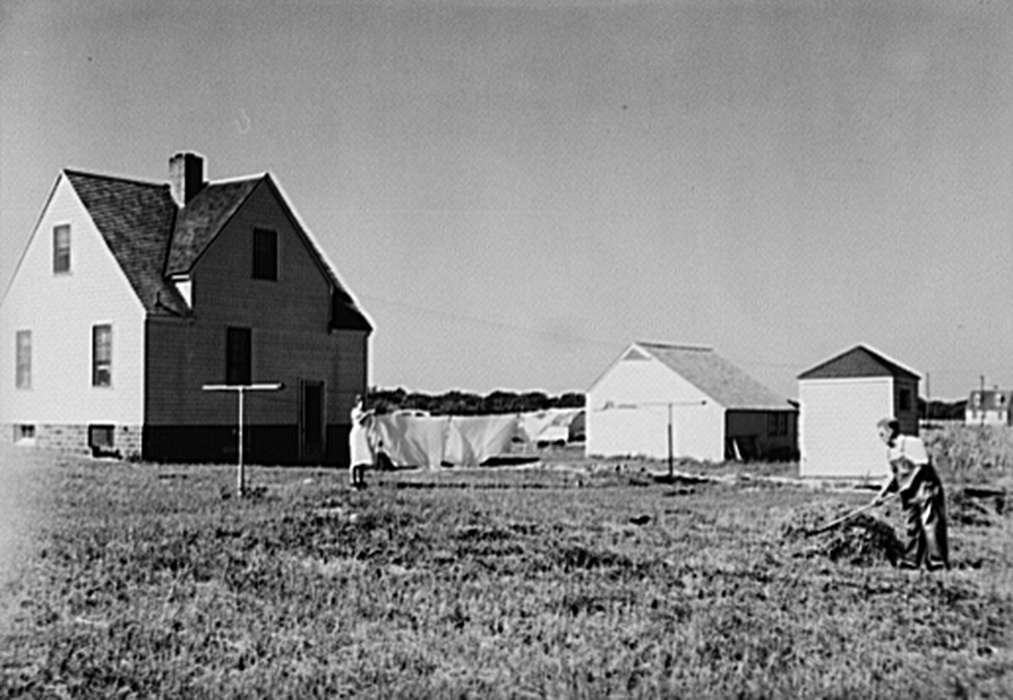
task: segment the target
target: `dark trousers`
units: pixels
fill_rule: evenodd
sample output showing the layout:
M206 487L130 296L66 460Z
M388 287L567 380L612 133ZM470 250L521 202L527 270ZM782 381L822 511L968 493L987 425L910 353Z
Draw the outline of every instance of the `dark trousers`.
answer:
M923 562L928 570L935 570L949 567L948 547L945 514L945 502L943 488L937 477L933 474L916 480L907 491L901 493L902 503L907 525L908 540L900 562L901 568L919 568Z

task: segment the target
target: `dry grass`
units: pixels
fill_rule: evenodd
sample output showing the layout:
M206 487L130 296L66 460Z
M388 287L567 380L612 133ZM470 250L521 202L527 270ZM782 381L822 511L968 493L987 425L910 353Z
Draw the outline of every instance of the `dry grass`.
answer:
M855 507L869 496L821 494L797 487L698 483L689 488L661 485L633 470L564 468L423 474L375 474L367 492L348 491L343 472L257 468L250 471L259 497L240 501L229 497L234 471L223 467L174 467L58 458L32 466L49 491L32 502L38 528L19 575L4 590L18 605L0 644L0 695L111 697L420 697L644 697L1009 697L1013 671L1009 632L1013 614L1013 525L1008 513L975 524L955 523L952 530L954 570L933 576L896 570L883 560L835 558L777 530L786 518L805 519L817 508Z

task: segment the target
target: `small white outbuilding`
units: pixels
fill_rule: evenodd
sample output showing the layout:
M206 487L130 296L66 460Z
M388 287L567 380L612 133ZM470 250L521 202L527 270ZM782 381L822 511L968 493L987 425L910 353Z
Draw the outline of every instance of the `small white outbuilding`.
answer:
M797 414L795 407L708 347L636 342L629 345L586 392L586 453L592 456L637 455L660 459L669 455L716 462L728 459L773 458L794 457L797 447L796 436Z
M903 434L918 435L918 374L867 345L859 344L803 372L798 376L800 412L799 428L800 450L800 477L876 478L888 475L885 447L877 433L876 422L885 417L897 417Z

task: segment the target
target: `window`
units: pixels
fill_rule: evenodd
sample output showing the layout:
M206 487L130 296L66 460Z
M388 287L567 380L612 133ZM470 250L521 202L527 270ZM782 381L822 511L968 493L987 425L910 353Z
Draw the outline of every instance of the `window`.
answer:
M898 411L911 411L911 393L910 389L900 389L898 396Z
M234 327L228 327L226 337L226 384L250 384L252 375L251 368L251 332L250 328Z
M66 224L55 226L53 230L53 273L65 273L70 271L70 226Z
M111 324L99 324L92 327L92 387L111 387L112 337Z
M788 435L788 413L784 412L772 412L767 414L767 434L771 437Z
M21 330L16 332L16 388L21 389L27 389L31 388L31 330Z
M254 279L277 280L277 233L272 230L255 228L253 234L253 270L252 274Z
M88 445L94 452L96 448L101 449L111 449L114 445L114 425L97 425L93 424L88 426Z
M36 433L34 424L19 424L14 426L14 443L19 444L30 445L35 443L35 437Z

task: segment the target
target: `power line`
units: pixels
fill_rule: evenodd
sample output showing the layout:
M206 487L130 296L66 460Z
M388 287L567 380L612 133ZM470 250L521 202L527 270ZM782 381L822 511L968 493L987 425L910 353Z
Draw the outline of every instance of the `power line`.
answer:
M496 320L429 307L367 294L358 294L362 299L381 303L414 311L422 312L462 321L527 333L533 335L548 337L560 340L571 340L593 345L605 346L613 348L618 347L622 343L602 338L594 338L505 321Z

